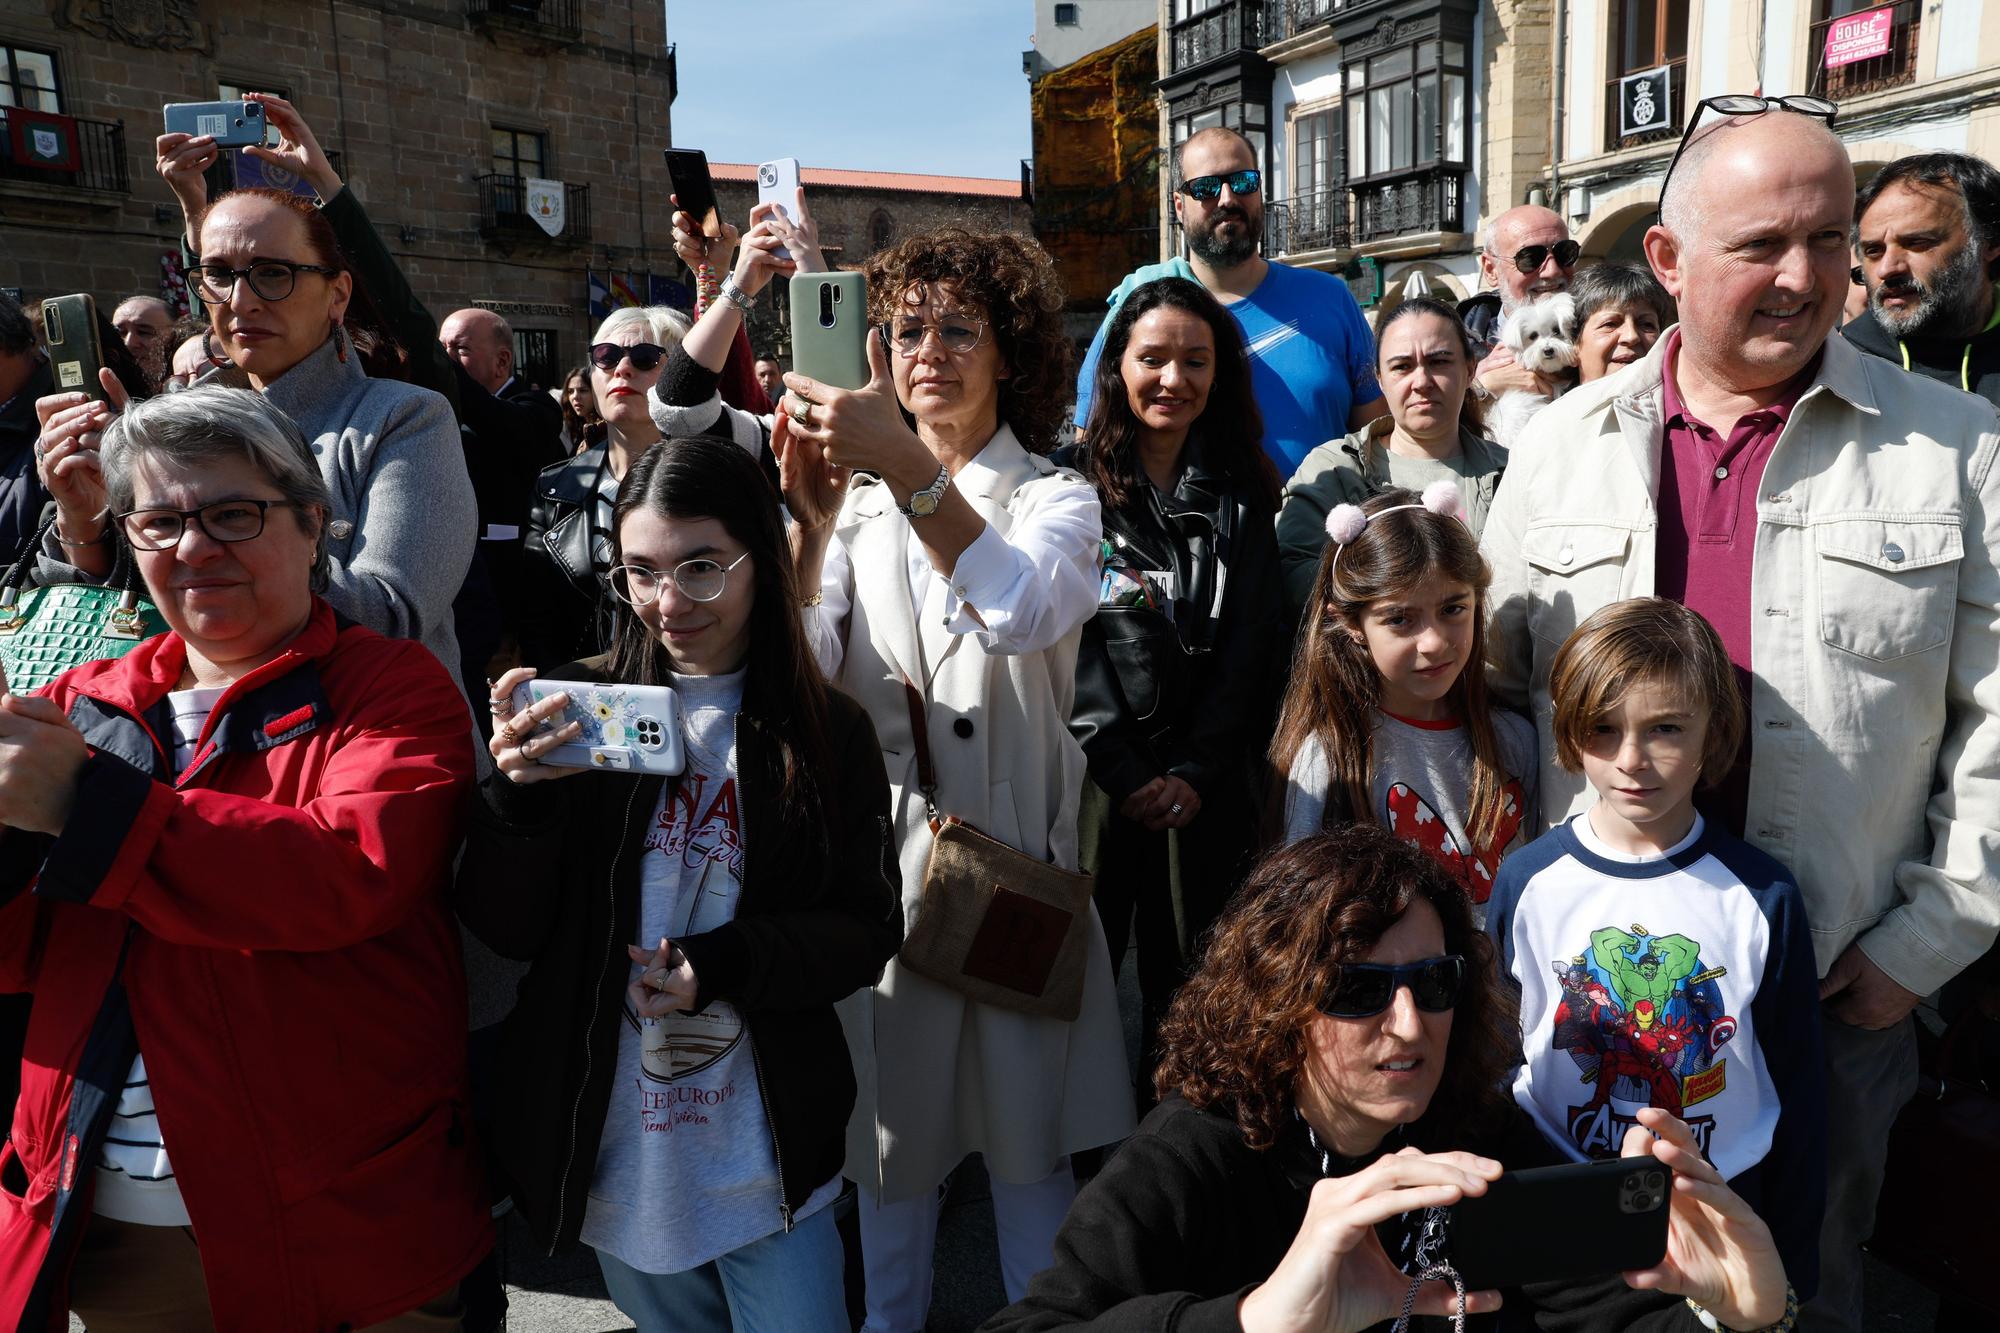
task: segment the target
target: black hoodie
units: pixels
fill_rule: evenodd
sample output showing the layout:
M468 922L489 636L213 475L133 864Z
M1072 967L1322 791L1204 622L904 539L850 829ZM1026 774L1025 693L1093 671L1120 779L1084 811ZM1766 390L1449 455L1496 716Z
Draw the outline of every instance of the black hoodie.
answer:
M1995 317L1984 329L1970 337L1896 339L1879 322L1870 308L1840 330L1856 347L1919 374L1974 393L2000 406L2000 308L1996 308Z

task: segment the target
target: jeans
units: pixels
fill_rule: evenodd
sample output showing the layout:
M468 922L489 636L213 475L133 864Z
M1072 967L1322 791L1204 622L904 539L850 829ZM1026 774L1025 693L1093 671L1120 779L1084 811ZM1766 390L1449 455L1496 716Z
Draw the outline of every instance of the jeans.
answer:
M610 1297L641 1333L831 1333L849 1333L843 1283L844 1261L833 1209L829 1205L796 1224L790 1232L779 1231L684 1272L666 1276L636 1270L604 1250L595 1251Z

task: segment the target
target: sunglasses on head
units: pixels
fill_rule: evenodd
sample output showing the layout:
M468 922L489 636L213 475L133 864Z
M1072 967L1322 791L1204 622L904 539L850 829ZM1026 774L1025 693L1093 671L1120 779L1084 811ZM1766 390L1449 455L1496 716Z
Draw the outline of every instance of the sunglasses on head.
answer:
M1196 177L1185 180L1181 187L1181 192L1199 201L1212 201L1219 198L1225 185L1236 196L1256 195L1260 190L1261 174L1257 169L1243 169L1229 173Z
M1452 954L1405 964L1341 963L1318 1007L1324 1015L1341 1018L1368 1018L1379 1014L1389 1007L1398 988L1409 986L1418 1009L1430 1013L1446 1012L1454 1008L1462 991L1466 970L1465 956Z
M660 364L667 350L655 344L643 342L626 345L605 342L592 345L589 351L589 359L594 366L609 373L623 360L629 358L635 369L641 372L650 372Z
M1518 271L1528 274L1538 271L1552 253L1559 267L1566 269L1573 267L1580 254L1580 243L1572 239L1566 239L1551 245L1536 244L1524 247L1511 257L1511 261Z
M1704 110L1712 110L1723 116L1752 116L1775 110L1780 110L1816 118L1831 126L1838 115L1839 105L1830 99L1803 95L1793 95L1769 97L1752 94L1727 94L1703 99L1696 104L1688 119L1679 143L1662 178L1658 197L1664 200L1675 168L1686 150Z

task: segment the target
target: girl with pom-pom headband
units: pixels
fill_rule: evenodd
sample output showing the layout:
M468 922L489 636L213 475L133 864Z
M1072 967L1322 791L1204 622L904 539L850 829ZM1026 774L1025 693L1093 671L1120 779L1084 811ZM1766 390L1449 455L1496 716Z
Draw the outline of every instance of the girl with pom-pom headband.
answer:
M1397 504L1368 513L1361 506L1345 503L1335 506L1326 517L1325 530L1336 550L1333 559L1336 569L1341 550L1358 539L1370 521L1386 515L1406 510L1421 509L1440 516L1466 521L1463 499L1456 483L1448 479L1438 479L1425 487L1418 503Z

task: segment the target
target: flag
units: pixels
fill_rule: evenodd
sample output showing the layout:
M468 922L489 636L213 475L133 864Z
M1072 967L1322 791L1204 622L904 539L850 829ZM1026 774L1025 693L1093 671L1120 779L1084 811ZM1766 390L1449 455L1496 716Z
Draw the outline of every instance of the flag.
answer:
M316 191L298 174L253 156L238 148L233 153L234 162L233 169L235 185L238 189L267 188L316 199Z
M685 285L677 281L648 273L648 302L653 305L662 305L685 311L693 311L694 293Z
M610 276L611 298L610 306L614 309L629 306L639 306L643 304L638 290L629 275L615 275Z
M611 307L609 290L601 279L592 271L586 269L589 316L594 321L600 321L610 313Z

